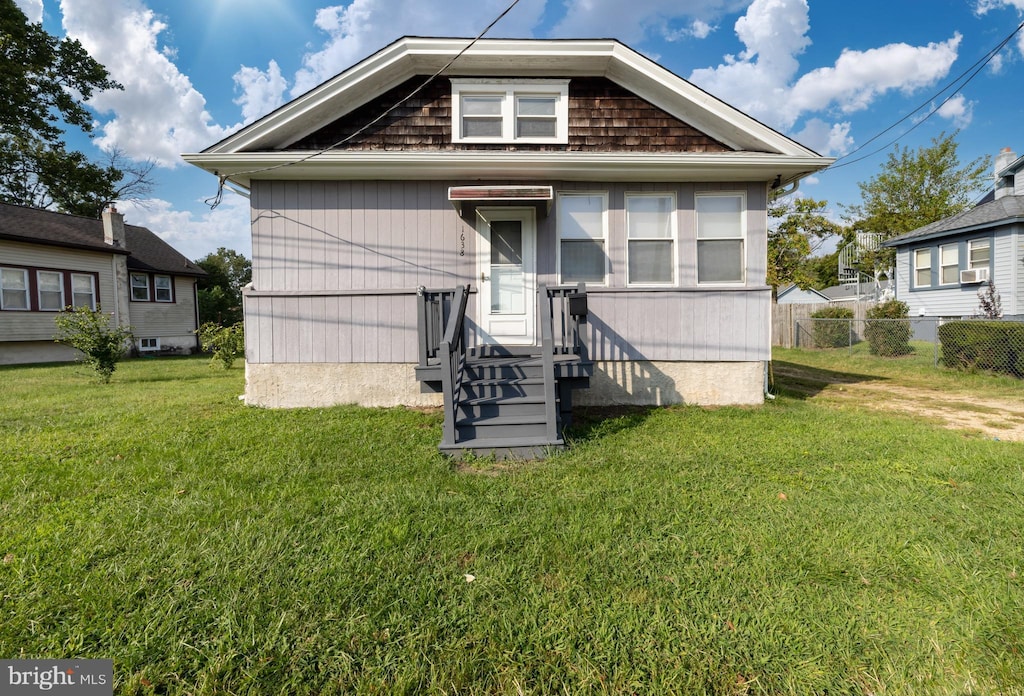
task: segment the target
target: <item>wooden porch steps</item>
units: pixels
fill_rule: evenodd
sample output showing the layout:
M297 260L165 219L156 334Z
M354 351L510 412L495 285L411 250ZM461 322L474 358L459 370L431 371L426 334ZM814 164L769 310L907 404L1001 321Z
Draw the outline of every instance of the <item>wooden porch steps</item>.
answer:
M581 378L559 379L556 369L556 394L558 421L556 437L552 438L548 435L544 389L543 362L537 355L471 356L466 364L455 424L455 443L441 442L440 451L455 456L493 456L498 459L515 458L542 458L552 451L565 448L563 430L571 415L571 387ZM559 360L560 365L576 367L580 360ZM578 370L569 369L566 373L575 376Z

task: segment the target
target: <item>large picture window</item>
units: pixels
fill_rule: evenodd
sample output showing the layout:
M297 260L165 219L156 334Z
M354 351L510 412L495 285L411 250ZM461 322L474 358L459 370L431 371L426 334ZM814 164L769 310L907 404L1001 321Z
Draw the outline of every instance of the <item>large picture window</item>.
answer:
M25 269L11 268L0 268L0 310L30 310L29 295L28 273Z
M63 273L56 271L36 271L38 293L39 311L60 311L65 307L64 296L64 282Z
M698 194L695 199L697 232L697 273L698 283L740 283L744 281L745 259L745 227L744 223L745 199L744 194L730 193Z
M531 80L511 82L471 78L456 78L452 81L452 142L467 143L568 143L568 80Z
M559 242L559 269L561 282L569 284L581 282L599 284L606 283L607 259L606 247L607 209L607 195L603 193L560 193L557 202L557 223Z
M672 284L674 280L675 258L674 247L676 234L675 229L675 195L668 193L646 194L627 194L625 198L627 235L627 284Z
M957 243L940 246L940 284L944 285L955 284L959 283L959 245Z
M915 279L914 283L915 287L927 287L931 285L932 250L929 247L924 249L918 249L914 251L914 267Z

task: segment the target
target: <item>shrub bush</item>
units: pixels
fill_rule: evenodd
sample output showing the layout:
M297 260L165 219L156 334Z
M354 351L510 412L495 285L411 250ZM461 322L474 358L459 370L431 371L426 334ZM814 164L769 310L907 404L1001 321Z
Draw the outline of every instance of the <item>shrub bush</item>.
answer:
M943 363L947 367L963 371L986 370L1024 378L1024 325L1017 323L990 321L953 321L942 325L938 332Z
M851 327L850 322L854 317L854 313L851 309L844 307L832 306L815 311L810 315L812 319L821 320L813 322L813 339L816 348L832 348L849 346L851 341Z
M223 327L213 323L204 323L196 332L200 339L203 350L212 352L211 365L220 363L224 369L228 369L232 366L235 359L240 355L244 355L244 324L240 322L230 326Z
M911 332L909 317L909 308L906 303L896 300L890 300L871 307L866 313L865 337L869 343L870 354L886 357L896 357L910 354L914 352L909 343Z
M126 355L134 339L130 327L112 326L112 316L102 312L98 305L95 311L87 307L68 308L56 315L55 321L58 331L54 341L68 345L80 351L83 355L81 361L91 366L102 383L109 383L117 363Z

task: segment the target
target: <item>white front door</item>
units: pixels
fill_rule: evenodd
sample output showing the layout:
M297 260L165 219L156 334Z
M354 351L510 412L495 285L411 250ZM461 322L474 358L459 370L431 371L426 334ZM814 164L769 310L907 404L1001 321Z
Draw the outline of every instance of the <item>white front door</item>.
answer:
M479 240L479 289L481 341L488 344L533 345L534 339L536 292L536 237L535 208L477 208Z

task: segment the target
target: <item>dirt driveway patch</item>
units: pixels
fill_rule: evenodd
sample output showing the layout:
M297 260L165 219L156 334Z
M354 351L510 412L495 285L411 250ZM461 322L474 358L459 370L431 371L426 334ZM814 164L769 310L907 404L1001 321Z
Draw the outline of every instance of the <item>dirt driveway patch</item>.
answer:
M787 391L804 395L810 399L832 401L880 411L894 412L921 417L951 429L976 432L988 437L1009 441L1024 441L1024 399L981 397L918 386L894 384L890 379L842 374L789 363L775 362L773 368L777 385Z

